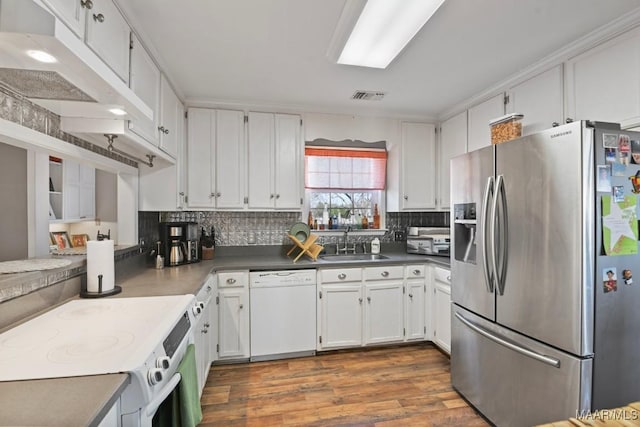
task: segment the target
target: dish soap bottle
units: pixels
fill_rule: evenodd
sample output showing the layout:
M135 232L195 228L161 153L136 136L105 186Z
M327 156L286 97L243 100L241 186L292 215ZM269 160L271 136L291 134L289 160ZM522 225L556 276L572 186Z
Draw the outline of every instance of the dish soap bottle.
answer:
M327 206L325 203L323 211L322 223L323 223L325 227L328 227L329 219L329 215Z
M380 242L379 238L375 237L371 242L371 253L374 254L379 254L380 252Z

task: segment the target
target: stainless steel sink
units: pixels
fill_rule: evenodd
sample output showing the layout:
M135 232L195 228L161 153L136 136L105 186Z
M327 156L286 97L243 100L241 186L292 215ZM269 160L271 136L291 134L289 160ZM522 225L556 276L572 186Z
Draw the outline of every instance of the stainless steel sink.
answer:
M325 261L339 262L358 261L372 261L379 260L388 259L388 257L383 255L377 254L333 254L329 255L321 255L320 258Z

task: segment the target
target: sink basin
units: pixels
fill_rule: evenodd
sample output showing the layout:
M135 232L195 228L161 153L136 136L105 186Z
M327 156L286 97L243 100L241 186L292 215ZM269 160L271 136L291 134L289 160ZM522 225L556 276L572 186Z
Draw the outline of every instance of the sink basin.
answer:
M325 261L339 262L356 261L372 261L379 260L388 259L388 257L383 255L377 254L333 254L329 255L321 255L320 258Z

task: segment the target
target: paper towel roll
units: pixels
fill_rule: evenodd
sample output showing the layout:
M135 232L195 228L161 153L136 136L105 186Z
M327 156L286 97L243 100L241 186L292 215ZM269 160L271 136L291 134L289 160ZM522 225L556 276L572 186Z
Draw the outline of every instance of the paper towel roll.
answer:
M102 274L102 293L114 290L115 277L114 262L114 240L103 240L101 241L87 241L87 291L95 293L99 292L99 280L98 276Z

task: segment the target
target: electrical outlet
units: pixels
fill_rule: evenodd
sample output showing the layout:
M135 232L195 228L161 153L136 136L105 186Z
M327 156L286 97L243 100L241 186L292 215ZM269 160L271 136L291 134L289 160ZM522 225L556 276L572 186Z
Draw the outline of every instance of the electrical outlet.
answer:
M396 231L395 234L394 240L397 241L404 241L405 239L405 233L402 231Z

